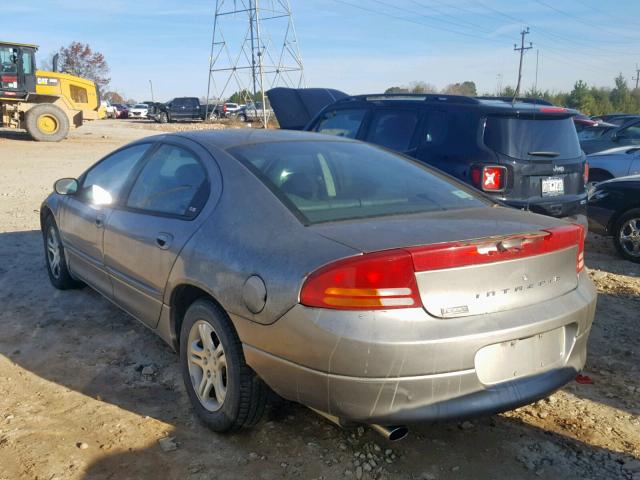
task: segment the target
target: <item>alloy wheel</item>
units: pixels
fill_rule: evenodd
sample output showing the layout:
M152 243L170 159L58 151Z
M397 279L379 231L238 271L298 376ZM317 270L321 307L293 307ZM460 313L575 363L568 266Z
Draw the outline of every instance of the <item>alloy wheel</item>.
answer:
M631 256L640 258L640 218L631 218L624 223L620 229L619 234L619 238L620 244L626 253Z
M60 278L61 270L61 252L60 243L56 229L52 225L47 232L47 259L51 273L56 279Z
M203 320L198 320L193 325L189 333L187 358L190 378L195 393L203 407L209 411L216 411L220 409L224 402L227 390L227 366L224 348L217 333L209 323Z

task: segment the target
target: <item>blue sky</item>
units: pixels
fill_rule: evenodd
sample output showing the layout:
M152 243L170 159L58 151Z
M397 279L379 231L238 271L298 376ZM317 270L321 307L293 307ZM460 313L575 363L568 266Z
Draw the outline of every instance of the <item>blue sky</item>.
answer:
M307 86L333 87L352 93L380 92L392 85L405 85L413 81L424 81L441 88L450 83L474 80L480 92L494 92L498 84L516 85L518 56L512 49L523 26L529 26L532 32L526 37L535 47L525 55L523 86L529 88L535 81L536 48L539 52L538 88L551 90L570 89L577 78L599 86L611 86L616 75L621 71L631 85L636 63L640 63L640 2L636 0L618 0L607 3L596 0L291 0ZM3 16L12 20L2 26L2 39L40 44L40 58L75 40L81 41L104 53L111 68L112 88L138 100L149 99L149 79L153 80L156 99L163 100L182 95L203 96L206 92L215 0L21 0L12 4L3 1ZM230 22L222 27L232 50L233 34L243 34L242 27Z

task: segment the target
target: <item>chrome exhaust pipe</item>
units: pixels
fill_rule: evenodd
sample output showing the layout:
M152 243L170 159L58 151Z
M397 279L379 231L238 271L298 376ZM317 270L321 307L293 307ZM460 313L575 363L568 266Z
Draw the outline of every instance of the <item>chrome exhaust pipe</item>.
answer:
M408 428L405 426L391 426L387 427L376 424L370 424L369 426L375 431L382 435L386 439L391 442L399 441L405 438L408 434Z
M369 424L368 426L373 430L380 434L386 439L391 442L402 440L408 435L408 428L405 426L393 426L387 427L376 424ZM349 424L345 420L314 408L308 406L308 408L331 422L339 427L343 428Z

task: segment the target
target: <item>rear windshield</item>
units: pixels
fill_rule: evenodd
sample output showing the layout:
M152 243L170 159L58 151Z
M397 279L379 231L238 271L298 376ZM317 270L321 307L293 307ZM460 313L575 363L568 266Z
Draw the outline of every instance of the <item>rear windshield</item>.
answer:
M579 132L578 133L578 137L580 141L589 140L600 138L603 134L613 127L591 126L592 127L586 127Z
M476 196L471 189L451 181L406 158L364 143L321 141L298 141L266 143L234 147L228 151L241 161L251 170L306 224L350 219L469 208L490 205L489 201Z
M554 158L575 158L581 156L581 150L572 118L554 119L522 119L510 117L487 117L484 133L484 143L489 148L510 157L520 159L548 159L549 156L531 155L536 152L552 153Z

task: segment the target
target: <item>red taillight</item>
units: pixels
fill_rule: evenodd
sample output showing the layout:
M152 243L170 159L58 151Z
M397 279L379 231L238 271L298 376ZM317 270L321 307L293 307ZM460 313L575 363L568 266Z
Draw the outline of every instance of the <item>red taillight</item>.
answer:
M581 225L573 224L560 227L556 227L533 233L484 239L466 242L453 242L407 248L413 259L414 267L416 272L453 268L518 259L544 254L576 246L578 247L576 262L577 272L581 271L584 266L584 231Z
M14 83L18 81L17 76L13 75L4 75L0 76L0 81L6 83Z
M226 113L227 113L228 109L227 105L223 105L223 112Z
M473 185L482 190L487 191L501 191L505 189L506 181L506 168L498 166L474 166L471 170L471 178Z
M568 112L568 108L549 106L551 107L540 107L539 110L540 112L555 113L561 113Z
M367 254L338 261L323 267L310 275L305 282L300 293L300 302L306 306L348 310L368 310L419 307L421 303L416 282L412 258L408 252L403 250L390 250L381 252Z
M306 306L345 310L379 310L420 307L422 303L415 276L416 272L447 269L519 259L553 252L577 246L576 269L578 273L584 268L584 229L581 225L573 224L532 233L488 238L473 241L451 242L370 253L337 261L323 267L309 275L301 288L300 303Z
M588 183L589 175L589 165L588 160L585 160L583 176L584 181L585 185Z

